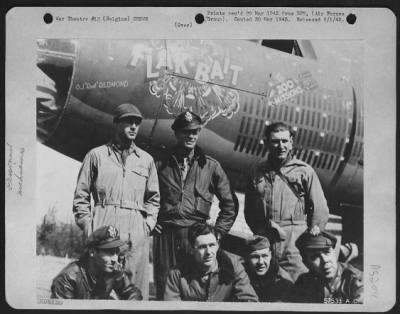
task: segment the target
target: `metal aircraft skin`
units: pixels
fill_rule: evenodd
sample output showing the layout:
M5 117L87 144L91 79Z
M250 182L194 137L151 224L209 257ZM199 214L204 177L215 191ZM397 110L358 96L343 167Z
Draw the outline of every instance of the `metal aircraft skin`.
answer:
M268 153L264 137L265 127L273 121L284 121L295 128L294 151L297 157L309 163L316 171L321 181L331 212L343 216L345 229L362 227L363 183L363 95L361 81L361 62L356 58L343 54L339 44L330 49L329 44L323 45L316 40L142 40L38 39L37 132L39 142L80 161L90 149L108 141L113 135L112 112L117 105L127 102L137 105L145 117L137 139L137 144L151 153L157 160L163 157L174 144L174 134L170 127L175 116L184 110L190 110L200 115L206 122L197 144L206 152L219 161L227 172L234 190L243 192L246 186L248 169L266 158Z

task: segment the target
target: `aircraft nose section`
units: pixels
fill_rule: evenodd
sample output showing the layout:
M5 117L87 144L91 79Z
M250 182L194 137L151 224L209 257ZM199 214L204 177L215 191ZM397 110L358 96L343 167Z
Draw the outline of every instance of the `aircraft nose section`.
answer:
M37 132L38 141L45 143L54 132L58 125L67 102L68 92L71 84L74 64L76 57L77 45L74 41L68 40L63 40L39 39L37 42L37 86L36 90Z
M38 68L38 79L36 100L37 120L37 136L39 141L43 143L49 138L56 128L58 122L61 117L65 103L66 97L60 97L56 85L55 81L50 78L42 69Z

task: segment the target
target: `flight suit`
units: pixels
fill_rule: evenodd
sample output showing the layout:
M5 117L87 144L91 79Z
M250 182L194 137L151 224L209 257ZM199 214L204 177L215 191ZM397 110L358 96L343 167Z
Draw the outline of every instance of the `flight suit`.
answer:
M332 304L361 303L363 302L363 272L348 264L338 263L338 270L336 275L330 284L327 284L319 278L311 273L311 272L300 275L295 284L295 294L297 302L312 303L328 303Z
M268 160L255 167L251 172L245 196L245 206L244 213L247 224L254 234L271 237L272 231L271 221L276 222L286 235L286 238L273 244L273 253L279 263L291 276L295 282L299 274L307 271L299 252L295 245L295 241L307 228L316 225L323 231L328 220L329 212L322 188L316 173L307 163L292 157L278 171L273 169Z
M218 197L220 210L214 229L221 235L226 234L232 226L237 214L237 209L234 202L228 178L219 163L214 159L204 154L199 147L196 147L191 165L184 181L183 179L177 158L173 153L164 161L157 164L160 187L161 199L160 211L158 217L158 222L163 228L162 235L154 235L154 278L157 290L157 299L162 299L166 280L170 268L175 265L186 262L185 258L190 248L188 241L188 231L190 226L197 222L206 222L209 218L210 211L214 194Z
M125 256L126 264L126 270L131 280L142 292L144 300L148 299L149 283L149 236L156 223L160 199L157 174L154 161L150 155L133 144L125 156L115 143L111 143L92 149L85 158L79 173L73 204L73 210L77 224L84 232L86 236L101 226L112 225L116 227L120 233L121 240L126 242L126 246L121 249ZM92 209L90 202L92 196L94 205Z

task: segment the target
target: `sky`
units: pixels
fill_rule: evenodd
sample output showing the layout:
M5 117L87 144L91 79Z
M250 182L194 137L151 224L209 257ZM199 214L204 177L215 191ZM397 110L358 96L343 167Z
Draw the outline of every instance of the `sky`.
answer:
M37 195L36 218L36 223L39 224L43 217L51 207L55 207L57 212L56 217L59 221L67 222L73 219L72 210L72 201L77 177L81 163L41 144L37 142Z

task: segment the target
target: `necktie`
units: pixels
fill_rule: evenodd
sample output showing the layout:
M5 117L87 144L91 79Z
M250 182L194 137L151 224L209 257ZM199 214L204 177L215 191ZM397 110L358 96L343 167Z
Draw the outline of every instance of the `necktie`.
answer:
M185 180L189 169L189 161L187 157L186 156L183 160L182 173L183 180Z

